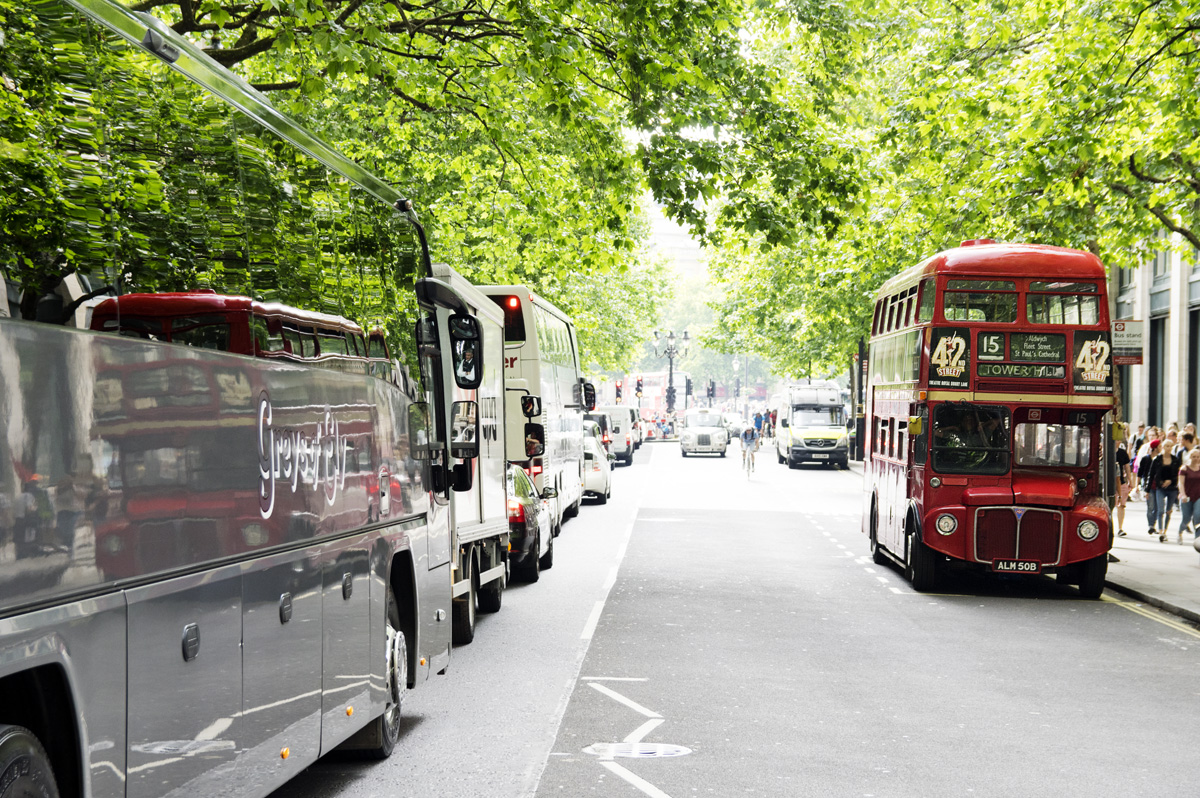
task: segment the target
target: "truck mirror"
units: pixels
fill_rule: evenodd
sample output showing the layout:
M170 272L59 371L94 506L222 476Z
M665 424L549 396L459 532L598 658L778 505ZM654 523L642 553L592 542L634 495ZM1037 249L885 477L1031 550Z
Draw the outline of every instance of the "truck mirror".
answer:
M921 416L918 415L914 416L910 416L908 420L907 432L911 436L917 436L921 435L923 431L922 420Z
M780 419L779 420L779 426L782 428L788 428L788 422L786 418L782 418Z
M471 491L473 484L473 463L469 462L465 462L454 465L452 473L452 489L458 492Z
M409 444L411 455L414 460L423 461L431 459L430 452L433 445L430 429L428 404L424 402L417 402L410 405L408 409L408 426Z
M521 406L522 414L527 418L533 418L542 415L541 400L539 396L531 395L521 396Z
M449 316L449 326L455 382L460 389L477 389L482 382L482 353L480 349L479 321L468 314L456 313Z
M595 409L596 403L596 393L594 385L591 382L583 384L583 405L585 410L590 412Z
M453 457L468 460L478 456L479 446L478 440L479 424L477 408L477 403L473 401L457 401L452 404L451 421L451 439L450 452Z
M545 449L545 432L543 424L530 422L525 424L525 451L526 457L534 457L543 456Z

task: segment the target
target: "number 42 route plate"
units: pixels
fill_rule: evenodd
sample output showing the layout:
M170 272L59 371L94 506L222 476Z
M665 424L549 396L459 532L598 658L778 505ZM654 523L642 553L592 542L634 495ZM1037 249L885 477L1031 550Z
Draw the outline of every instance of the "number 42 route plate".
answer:
M1010 559L997 559L992 561L992 571L999 573L1041 574L1041 563L1037 561Z

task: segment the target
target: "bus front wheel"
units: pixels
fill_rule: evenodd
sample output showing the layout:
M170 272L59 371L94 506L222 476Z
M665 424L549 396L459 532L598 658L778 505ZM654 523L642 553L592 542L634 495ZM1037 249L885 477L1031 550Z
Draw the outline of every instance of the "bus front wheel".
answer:
M919 592L929 592L935 589L937 581L937 575L938 555L910 532L909 539L909 548L908 565L909 577L914 589Z
M1108 554L1103 554L1081 564L1079 584L1079 592L1082 597L1088 599L1098 599L1104 590L1108 561Z

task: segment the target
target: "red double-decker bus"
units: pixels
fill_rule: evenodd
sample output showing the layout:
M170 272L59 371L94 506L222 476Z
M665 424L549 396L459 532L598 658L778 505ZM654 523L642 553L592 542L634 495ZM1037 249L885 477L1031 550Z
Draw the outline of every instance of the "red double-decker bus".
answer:
M897 561L918 591L934 590L944 569L957 565L1010 574L1056 573L1060 581L1077 584L1085 597L1097 598L1103 589L1112 537L1102 462L1112 398L1109 317L1104 266L1092 254L1058 247L998 243L982 238L941 253L887 281L876 297L870 348L863 526L876 562Z

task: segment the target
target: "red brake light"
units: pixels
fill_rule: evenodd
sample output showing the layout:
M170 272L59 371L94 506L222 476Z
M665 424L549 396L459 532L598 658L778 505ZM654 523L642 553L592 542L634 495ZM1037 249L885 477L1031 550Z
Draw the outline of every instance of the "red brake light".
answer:
M519 301L517 297L509 297L507 304L511 308L515 309L519 307Z
M523 504L517 500L510 498L508 501L508 519L512 522L525 522L525 512Z
M606 444L611 442L611 440L610 436L606 433L604 433L602 438L602 442Z
M632 441L630 433L626 433L626 446L631 445Z

